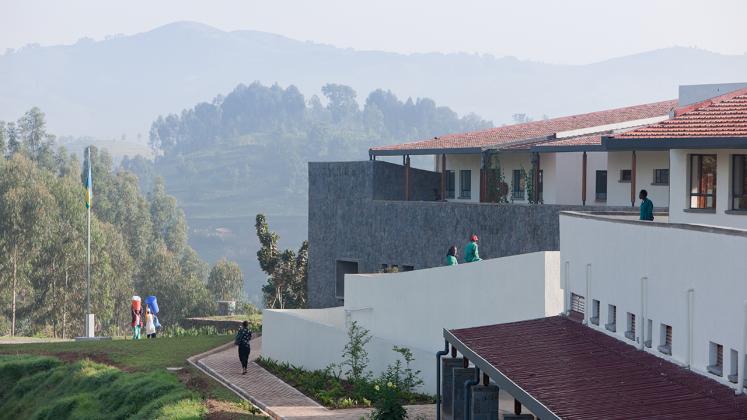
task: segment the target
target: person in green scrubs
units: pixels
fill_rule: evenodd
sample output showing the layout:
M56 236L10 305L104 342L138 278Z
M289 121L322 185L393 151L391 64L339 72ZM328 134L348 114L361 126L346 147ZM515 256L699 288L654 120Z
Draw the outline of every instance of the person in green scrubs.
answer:
M453 244L449 249L447 253L446 260L446 265L449 266L454 265L458 265L457 254L457 247Z
M653 210L654 206L651 200L647 198L648 192L644 189L639 192L639 198L642 200L640 206L640 220L654 221Z
M471 241L465 248L465 262L472 262L481 261L481 258L479 257L478 242L479 238L476 234L472 234Z

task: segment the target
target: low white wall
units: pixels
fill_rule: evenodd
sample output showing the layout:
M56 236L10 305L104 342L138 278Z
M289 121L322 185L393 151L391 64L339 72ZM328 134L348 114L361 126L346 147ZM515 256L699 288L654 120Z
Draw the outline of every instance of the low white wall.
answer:
M600 317L598 329L630 344L638 344L624 337L627 327L626 316L628 312L636 314L637 326L636 337L640 339L643 318L651 319L653 324L651 353L682 364L688 361L689 334L688 323L688 289L694 289L692 352L693 371L705 372L709 363L709 341L724 345L724 375L720 379L710 373L705 375L725 383L731 361L731 349L738 351L739 371L744 371L743 339L745 324L745 300L747 296L747 284L744 280L747 269L747 237L737 235L686 229L648 222L619 223L602 218L583 218L560 214L560 235L561 263L564 268L568 262L568 292L584 296L587 312L591 312L593 298L600 301ZM672 356L668 357L659 352L661 323L672 326ZM617 306L617 333L610 333L603 327L608 321L608 304ZM645 316L642 316L641 277L647 277ZM590 290L587 292L587 263L591 268Z
M375 335L406 346L435 350L443 346L442 329L462 328L523 320L559 314L562 310L562 294L558 276L559 252L538 252L481 261L474 263L389 274L368 274L348 275L345 279L345 309L350 311L351 316Z
M307 318L307 310L265 310L263 316L262 356L286 362L309 370L324 369L332 364L341 364L343 348L348 341L345 323L345 312L343 308L319 309L317 314ZM377 376L398 359L400 355L392 350L393 346L400 344L377 337L373 337L366 347L369 355L369 369ZM414 370L420 370L424 384L420 391L431 394L435 394L436 379L435 374L435 349L423 349L411 347L415 360L412 366ZM331 324L320 322L319 319L333 320Z
M263 322L263 355L310 369L322 369L332 363L340 363L343 348L347 341L347 328L353 320L368 330L374 338L367 347L372 371L377 375L398 357L392 350L393 345L406 346L412 350L416 359L415 368L421 370L426 392L433 393L435 385L435 352L444 346L443 329L463 328L537 318L561 313L563 305L563 295L560 286L559 252L538 252L460 265L389 274L347 275L345 279L345 307L310 310L265 310Z
M724 226L747 229L747 215L741 214L725 214L727 210L731 209L731 177L732 155L737 154L747 154L747 149L704 149L700 150L690 149L686 150L674 149L670 152L671 169L670 174L671 195L669 207L669 216L671 222ZM689 190L690 185L689 176L689 158L690 154L713 154L717 155L716 213L692 213L685 210L689 208L690 201Z

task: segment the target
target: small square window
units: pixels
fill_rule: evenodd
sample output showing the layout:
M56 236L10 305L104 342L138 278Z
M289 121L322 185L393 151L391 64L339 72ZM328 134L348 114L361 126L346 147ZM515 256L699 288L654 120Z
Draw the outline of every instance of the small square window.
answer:
M723 347L721 344L710 342L709 345L709 364L707 368L709 372L715 375L719 376L723 376Z
M668 325L662 323L660 326L660 341L661 345L657 347L660 352L668 355L672 355L672 327Z
M616 332L616 306L612 304L608 305L608 314L607 321L608 321L605 325L606 329L612 332Z
M631 170L629 169L622 169L624 170L620 170L620 175L619 182L631 182L632 177L631 174Z
M654 169L653 185L669 185L669 169Z
M590 319L590 322L595 325L599 325L599 323L600 301L595 299L592 302L592 315Z
M628 312L627 315L627 329L625 333L625 337L631 340L635 341L636 327L636 318L635 314Z

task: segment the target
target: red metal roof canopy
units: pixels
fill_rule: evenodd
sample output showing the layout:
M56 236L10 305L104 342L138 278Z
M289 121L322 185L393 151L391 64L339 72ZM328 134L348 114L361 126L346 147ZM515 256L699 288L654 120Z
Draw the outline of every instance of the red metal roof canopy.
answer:
M530 396L537 407L546 408L560 418L567 419L747 419L747 395L736 396L733 389L629 345L565 317L556 316L527 321L448 331L444 335L464 354L474 353L470 360L487 373L503 375L502 381L516 386Z

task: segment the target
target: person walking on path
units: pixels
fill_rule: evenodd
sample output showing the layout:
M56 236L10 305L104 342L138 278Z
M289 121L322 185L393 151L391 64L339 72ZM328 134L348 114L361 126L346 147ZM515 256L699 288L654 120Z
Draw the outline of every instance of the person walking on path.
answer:
M156 337L156 329L154 319L154 315L151 313L150 308L146 307L145 322L145 332L148 339Z
M242 326L237 333L234 344L238 346L238 353L241 364L243 369L242 374L246 374L247 370L248 360L250 352L250 343L252 336L252 332L248 329L249 324L246 320L242 322Z
M133 308L131 311L132 319L132 323L131 323L133 331L133 339L136 340L140 339L141 327L141 322L140 311Z
M447 253L446 260L446 265L449 266L454 265L458 265L457 254L457 247L453 244L449 249Z
M642 200L640 206L640 220L654 221L653 210L654 206L651 200L647 198L648 194L646 190L642 189L639 194L639 198Z
M464 255L465 253L465 262L472 262L481 261L481 258L479 257L478 242L479 238L476 234L472 234L471 241L465 248Z

